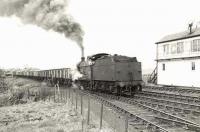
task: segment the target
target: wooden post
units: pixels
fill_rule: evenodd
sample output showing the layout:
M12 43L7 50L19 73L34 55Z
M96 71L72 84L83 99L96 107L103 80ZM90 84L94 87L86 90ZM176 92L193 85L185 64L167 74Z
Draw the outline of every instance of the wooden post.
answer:
M82 124L81 122L82 126L82 132L84 132L84 119L82 119Z
M35 92L32 91L31 96L31 100L34 100L35 98Z
M57 99L59 100L57 100L59 103L60 99L60 93L56 90Z
M128 115L126 115L125 118L125 132L128 132Z
M81 93L81 115L83 115L83 97Z
M75 90L76 98L76 111L77 109L78 101L77 103L78 99L77 92Z
M66 103L67 101L67 88L65 92L66 94L65 98L66 96Z
M58 93L60 102L62 101L62 94L60 89Z
M60 99L62 103L63 95L62 90L60 90L60 95L61 99Z
M43 92L41 91L42 98L45 102L46 98L46 90L45 87Z
M88 97L88 110L87 123L89 126L90 118L90 97Z
M31 93L33 92L29 91L29 99L32 100L32 98L31 98L33 94Z
M100 118L100 129L102 129L102 124L103 112L103 103L101 103L101 107Z
M72 106L73 104L73 88L72 91L71 95L72 93Z
M65 101L65 90L64 89L62 90L63 96L62 96L64 103Z
M70 88L69 90L69 100L70 98Z
M62 90L62 101L64 101L64 93L65 95L63 88Z
M54 103L56 101L55 96L55 87L54 90Z
M41 96L40 89L38 92L39 96L39 100L41 100Z
M29 100L30 92L29 94L29 89L27 89L28 98Z
M38 102L40 100L40 96L39 91L36 93L38 97Z
M34 92L34 100L38 101L35 99L37 99L37 95L36 94L37 92Z
M43 101L47 100L46 99L46 95L42 95Z

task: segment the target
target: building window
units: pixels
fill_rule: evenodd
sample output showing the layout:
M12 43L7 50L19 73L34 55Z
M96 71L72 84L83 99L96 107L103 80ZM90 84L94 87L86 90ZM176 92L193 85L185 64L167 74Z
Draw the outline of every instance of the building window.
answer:
M195 62L192 62L192 70L195 70Z
M196 52L200 51L200 39L195 39L197 40L193 40L191 46L191 50L192 52Z
M177 53L183 53L184 49L183 42L178 42L177 45Z
M177 42L179 43L175 43L171 45L171 54L179 54L184 52L184 47L183 42Z
M165 71L165 64L163 62L162 66L162 70Z
M176 54L177 50L177 45L176 44L172 44L171 47L171 52L172 54Z
M163 50L164 54L169 54L169 44L165 44L167 45L163 45Z

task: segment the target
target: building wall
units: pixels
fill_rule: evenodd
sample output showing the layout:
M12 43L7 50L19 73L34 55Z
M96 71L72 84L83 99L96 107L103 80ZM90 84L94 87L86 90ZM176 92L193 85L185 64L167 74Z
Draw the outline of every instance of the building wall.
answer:
M200 78L199 80L200 74L200 59L194 59L192 60L178 60L164 61L158 62L158 78L157 83L159 84L170 85L185 86L189 86L200 87ZM195 62L195 70L192 70L192 62ZM165 71L163 71L163 64L165 64Z
M200 39L200 37L195 37L193 38L185 39L181 40L163 43L158 44L157 47L157 54L158 68L157 70L158 74L157 83L159 84L170 85L185 86L189 86L200 87L200 78L199 80L200 72L200 40L196 51L194 51L194 40ZM177 45L178 43L182 43L182 51L180 52L179 53L177 47L175 47L176 51L177 52L173 52L174 45L178 46ZM195 63L195 70L192 70L192 62ZM163 64L165 64L165 70L163 70ZM167 46L168 44L168 48L164 48L166 44Z
M196 56L200 56L200 52L192 52L191 49L191 45L193 42L193 40L198 39L200 39L200 37L195 37L193 38L186 39L175 41L169 42L158 44L157 54L158 56L157 55L157 60L164 59L177 58L192 57ZM181 53L172 53L172 45L174 45L178 43L181 43L179 42L183 42L183 52ZM164 53L164 49L163 46L168 44L169 46L169 51L168 53Z

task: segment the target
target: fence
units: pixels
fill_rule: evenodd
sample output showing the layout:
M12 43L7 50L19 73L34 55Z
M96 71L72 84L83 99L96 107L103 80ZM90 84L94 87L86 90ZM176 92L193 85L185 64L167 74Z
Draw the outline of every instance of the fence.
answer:
M93 124L98 125L100 130L103 128L104 124L107 126L111 127L115 132L128 132L128 126L129 126L128 122L128 118L117 113L107 106L101 101L94 99L93 97L78 90L70 88L63 88L59 90L54 89L50 88L52 89L43 89L38 92L32 93L28 91L28 98L30 99L32 98L37 101L38 100L44 100L52 101L60 103L60 102L67 103L73 108L75 109L75 111L81 114L83 118L82 123L82 132L89 125Z
M5 79L2 77L0 77L0 91L5 91L7 88L7 84L6 86Z

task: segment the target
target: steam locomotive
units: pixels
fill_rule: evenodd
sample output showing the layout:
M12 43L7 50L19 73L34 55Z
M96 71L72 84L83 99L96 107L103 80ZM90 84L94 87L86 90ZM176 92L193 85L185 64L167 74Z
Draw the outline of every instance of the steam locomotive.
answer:
M120 95L134 95L134 93L138 91L142 91L142 79L141 62L137 61L136 57L130 57L119 55L112 55L104 53L100 53L87 57L86 61L84 57L81 58L81 62L77 63L77 68L78 70L83 76L79 78L79 79L75 81L82 86L85 89L104 92L109 93Z
M119 55L112 55L104 53L101 53L97 54L87 57L87 60L85 60L83 52L82 55L81 62L78 63L77 68L78 70L83 76L76 80L75 82L85 89L102 92L110 93L120 95L132 95L136 92L138 91L142 91L142 80L141 63L137 61L136 57L130 57ZM25 77L40 80L46 80L51 82L51 84L55 84L59 82L60 85L64 85L71 86L72 82L72 76L71 69L69 68L64 68L60 69L55 69L36 71L25 71L13 73L14 76Z

